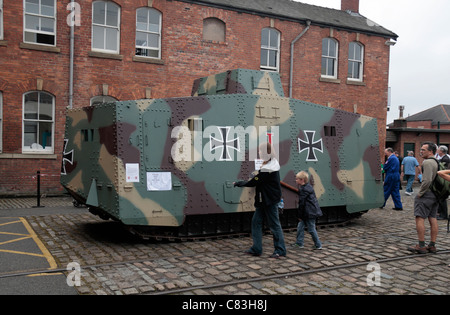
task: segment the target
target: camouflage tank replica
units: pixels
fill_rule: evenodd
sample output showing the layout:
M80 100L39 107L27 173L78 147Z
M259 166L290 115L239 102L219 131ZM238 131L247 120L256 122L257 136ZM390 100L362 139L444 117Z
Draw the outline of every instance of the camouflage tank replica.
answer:
M67 114L61 180L62 184L77 202L87 205L92 213L120 221L140 235L146 237L173 237L178 238L248 232L254 208L254 189L233 187L233 181L248 178L259 165L256 152L259 144L269 140L274 146L278 154L285 209L280 219L284 227L296 227L296 211L298 200L294 174L305 169L311 176L313 185L324 214L319 223L343 222L368 210L382 205L384 201L381 175L377 123L373 118L285 97L278 73L237 69L195 80L191 97L122 101L69 110Z

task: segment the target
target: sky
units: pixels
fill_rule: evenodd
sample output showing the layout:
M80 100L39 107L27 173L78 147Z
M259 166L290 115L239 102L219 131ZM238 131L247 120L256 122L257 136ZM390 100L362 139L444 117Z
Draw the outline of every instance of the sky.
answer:
M391 53L389 83L391 90L391 103L390 110L387 115L387 124L399 117L399 105L405 105L404 118L437 105L444 104L450 105L450 28L448 24L448 16L450 12L450 0L360 0L359 12L362 15L395 33L399 36L396 45L391 48ZM340 10L341 0L298 0L301 2Z

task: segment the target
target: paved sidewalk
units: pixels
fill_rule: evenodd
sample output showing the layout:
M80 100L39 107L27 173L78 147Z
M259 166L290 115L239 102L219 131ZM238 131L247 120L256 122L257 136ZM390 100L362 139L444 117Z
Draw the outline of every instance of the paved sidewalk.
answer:
M0 210L17 209L25 209L34 207L38 205L37 197L19 197L15 198L7 197L0 197ZM69 196L65 195L61 196L41 197L40 202L40 206L47 207L58 207L73 206L72 201L73 199Z

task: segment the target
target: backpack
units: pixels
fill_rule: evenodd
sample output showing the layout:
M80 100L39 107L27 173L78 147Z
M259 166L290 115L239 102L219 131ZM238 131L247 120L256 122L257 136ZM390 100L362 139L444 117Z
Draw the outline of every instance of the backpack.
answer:
M450 181L448 181L436 174L432 184L431 184L430 188L431 190L435 195L438 200L444 200L448 198L450 194ZM447 169L444 164L444 163L438 161L438 160L434 159L438 165L438 171L445 170Z

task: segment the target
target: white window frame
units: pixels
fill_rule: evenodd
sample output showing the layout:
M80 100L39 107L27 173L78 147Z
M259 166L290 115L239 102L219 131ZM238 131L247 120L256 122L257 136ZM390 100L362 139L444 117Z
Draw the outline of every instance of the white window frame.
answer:
M0 0L0 40L3 40L3 0Z
M44 5L41 2L45 0L35 0L38 4L38 13L32 12L27 12L27 0L23 0L23 42L28 43L40 45L52 46L52 47L56 46L56 42L57 38L56 33L57 9L57 5L56 0L49 0L53 2L53 14L52 16L44 14L43 9ZM37 34L44 35L53 36L53 44L38 42L38 39L36 37L36 41L27 40L27 34ZM43 25L42 22L45 20L52 20L53 26L53 32L48 31L44 31L41 29ZM38 24L39 30L27 28L27 19L38 19Z
M327 37L329 38L326 38L322 39L322 46L321 69L321 75L324 79L325 78L337 79L338 75L338 68L339 44L337 40ZM335 55L331 55L330 52L330 44L331 42L335 43L336 47L335 51ZM333 63L332 73L330 76L330 70L329 63L330 59ZM327 49L325 52L323 48L325 39L326 41L327 39ZM325 66L325 74L323 73L324 69L324 63L323 65L324 60L326 61Z
M156 9L145 7L136 9L136 31L135 52L136 56L157 59L161 59L161 35L162 13ZM141 45L138 45L138 33L142 35L149 36L157 36L158 40L157 47L151 46L149 45L148 41ZM143 11L145 10L147 14L147 19L146 23L142 23L139 23L138 18L138 11ZM158 24L153 23L156 21L150 21L150 12L154 12L158 14ZM158 53L156 57L152 56L145 56L145 50L150 50ZM159 29L152 29L152 25L157 25ZM138 54L138 52L142 52L144 54ZM144 24L145 24L145 31L143 28Z
M348 68L349 66L348 73L348 80L356 81L361 82L363 81L364 57L364 47L361 43L357 42L351 42L349 45L349 51ZM361 51L360 59L356 59L355 52L356 51L351 51L352 44L359 46ZM359 70L358 77L353 77L354 71L354 65L355 63L359 64Z
M2 153L2 148L3 130L3 95L1 91L0 92L0 153Z
M102 52L107 53L119 54L120 50L120 25L121 7L117 4L111 1L94 1L92 4L92 20L91 47L92 51ZM94 9L96 4L99 3L104 4L105 12L104 21L105 19L105 24L95 23L94 18ZM109 13L107 9L109 5L114 6L118 9L117 16L117 26L107 24L108 17L107 13ZM106 44L107 35L107 31L111 30L116 31L116 37L117 46L113 49L106 49L107 43ZM103 39L102 48L94 47L95 40L94 35L94 29L98 28L103 31Z
M260 69L263 70L274 71L279 72L280 62L280 45L281 33L277 30L273 28L265 28L261 30L261 49L260 54L261 52ZM272 32L275 32L278 38L277 39L277 46L275 47L270 45ZM276 65L275 67L271 66L270 65L270 53L273 52L277 55L275 59ZM263 34L264 30L269 32L267 38L267 43L263 43ZM267 51L267 56L266 60L262 60L263 51Z
M55 96L47 92L41 91L30 91L23 94L23 104L22 135L22 153L45 154L54 154L55 126ZM36 143L30 144L25 145L26 141L25 138L26 130L25 126L27 122L37 122L36 138L41 134L40 129L40 123L51 123L51 145L47 145L45 148L39 143L42 142L38 139ZM44 120L39 118L40 100L41 94L45 94L52 97L52 115L51 120ZM26 96L32 93L38 93L38 99L37 118L25 118L26 114L25 101Z

